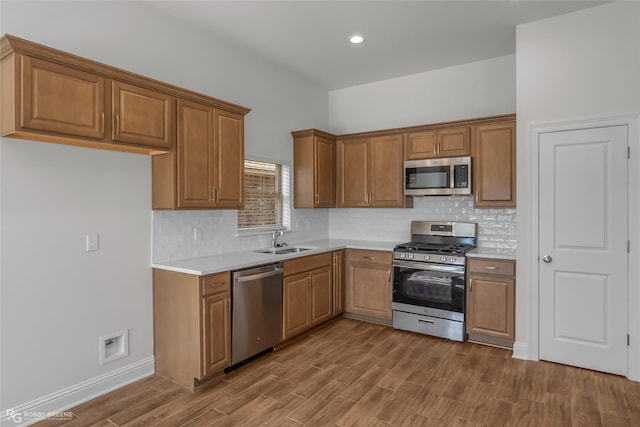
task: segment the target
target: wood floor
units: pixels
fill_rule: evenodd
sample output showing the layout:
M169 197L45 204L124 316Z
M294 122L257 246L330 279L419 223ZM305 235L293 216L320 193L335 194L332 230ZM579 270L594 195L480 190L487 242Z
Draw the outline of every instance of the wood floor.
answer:
M301 426L577 426L640 426L640 384L615 376L551 363L524 361L511 358L511 351L469 343L457 343L345 318L341 318L308 333L296 343L264 356L231 373L218 383L202 391L190 393L169 381L153 376L71 409L73 416L71 420L45 421L37 425L92 426Z

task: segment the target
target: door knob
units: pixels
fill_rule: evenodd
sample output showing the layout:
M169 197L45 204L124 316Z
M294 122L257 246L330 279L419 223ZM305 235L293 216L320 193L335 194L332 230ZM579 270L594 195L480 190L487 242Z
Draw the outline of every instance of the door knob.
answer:
M541 259L546 263L550 263L552 261L552 257L548 255L546 255Z

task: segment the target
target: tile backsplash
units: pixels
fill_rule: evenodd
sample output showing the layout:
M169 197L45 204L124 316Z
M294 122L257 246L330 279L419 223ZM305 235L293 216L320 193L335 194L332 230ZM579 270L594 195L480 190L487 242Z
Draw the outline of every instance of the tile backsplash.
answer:
M408 241L410 237L410 222L414 220L428 220L474 222L478 224L478 235L477 246L485 248L516 249L516 209L476 209L473 205L473 196L430 196L428 197L414 197L414 207L410 209L332 209L330 215L330 235L335 238L356 239L402 242Z
M414 208L407 209L291 209L291 230L286 232L283 241L292 244L321 239L334 238L386 241L400 243L410 239L410 221L415 220L443 220L473 222L478 224L478 247L487 248L516 249L516 209L474 209L472 196L414 197ZM264 248L270 246L271 234L236 236L237 222L237 210L199 210L195 211L153 211L153 229L152 260L158 262ZM193 233L196 228L202 228L202 240L196 240Z

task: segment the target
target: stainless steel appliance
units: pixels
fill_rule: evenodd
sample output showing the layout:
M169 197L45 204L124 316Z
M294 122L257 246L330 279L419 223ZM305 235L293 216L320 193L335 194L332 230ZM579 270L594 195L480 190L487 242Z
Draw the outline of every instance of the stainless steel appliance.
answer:
M282 278L283 272L281 263L277 263L233 272L232 307L232 366L270 348L282 341Z
M471 182L472 173L471 162L471 157L440 158L404 161L404 169L405 185L404 194L417 196L438 195L468 195L472 194Z
M476 223L413 221L411 225L411 241L396 246L394 250L393 271L393 296L392 303L394 328L432 335L459 341L465 341L464 317L465 303L465 253L474 248L476 243L477 227Z

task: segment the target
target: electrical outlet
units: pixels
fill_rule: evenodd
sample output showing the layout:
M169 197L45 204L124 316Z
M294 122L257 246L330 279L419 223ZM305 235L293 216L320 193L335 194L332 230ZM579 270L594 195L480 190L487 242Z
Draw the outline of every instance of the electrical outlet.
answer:
M98 246L98 234L96 233L91 233L86 235L86 251L98 251L99 247Z

